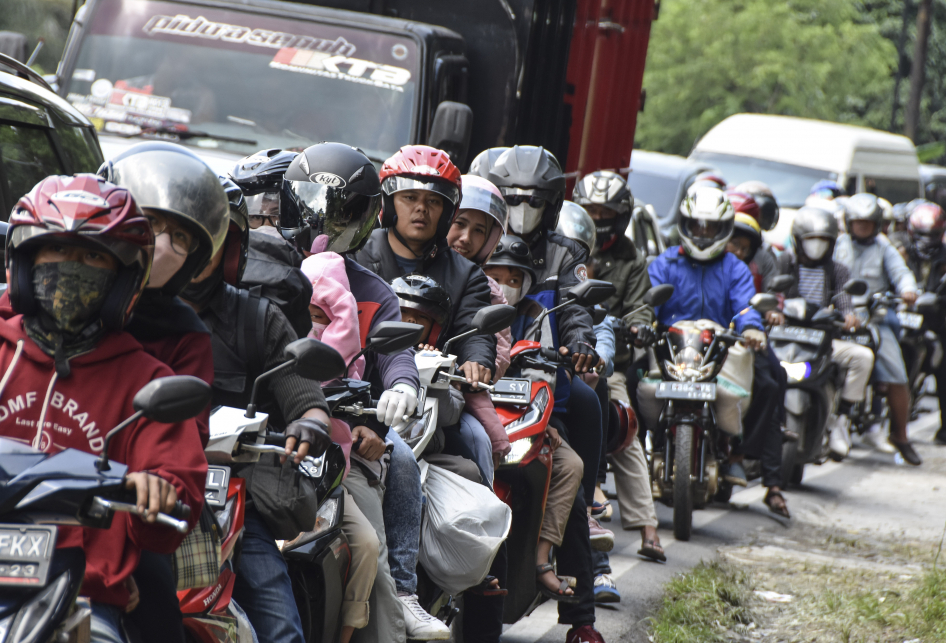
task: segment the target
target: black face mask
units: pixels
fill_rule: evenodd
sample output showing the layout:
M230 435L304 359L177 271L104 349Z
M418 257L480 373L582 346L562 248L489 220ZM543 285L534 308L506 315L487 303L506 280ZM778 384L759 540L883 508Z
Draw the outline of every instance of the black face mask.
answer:
M616 229L614 219L607 223L596 223L595 227L596 231L596 245L599 247L610 240L616 234Z
M200 310L204 309L210 302L223 282L224 276L223 262L222 260L215 270L204 280L196 283L192 282L187 285L180 296L184 300L193 304Z

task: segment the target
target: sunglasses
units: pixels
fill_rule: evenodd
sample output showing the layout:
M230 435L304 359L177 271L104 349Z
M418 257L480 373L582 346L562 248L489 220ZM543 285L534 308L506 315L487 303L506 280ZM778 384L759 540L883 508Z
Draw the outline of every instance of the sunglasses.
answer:
M527 202L530 207L538 209L546 205L548 201L540 197L533 195L506 195L505 198L506 203L510 206L517 206L525 202Z

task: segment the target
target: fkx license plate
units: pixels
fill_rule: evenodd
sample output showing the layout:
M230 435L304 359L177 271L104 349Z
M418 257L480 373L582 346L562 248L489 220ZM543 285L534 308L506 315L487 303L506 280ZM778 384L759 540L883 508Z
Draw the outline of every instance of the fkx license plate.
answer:
M55 549L56 535L56 528L52 526L44 526L0 524L0 586L33 586L40 587L46 584L51 557Z
M774 326L769 333L770 340L777 340L818 345L824 340L825 332L821 330L801 327L796 327Z
M494 390L491 397L494 401L506 402L513 404L528 404L531 400L531 381L527 379L501 378L494 386Z
M716 401L716 383L682 382L660 382L656 391L655 397L659 399L683 400L696 401Z
M905 312L898 312L897 315L899 321L902 327L913 330L919 330L923 324L923 315L915 313Z

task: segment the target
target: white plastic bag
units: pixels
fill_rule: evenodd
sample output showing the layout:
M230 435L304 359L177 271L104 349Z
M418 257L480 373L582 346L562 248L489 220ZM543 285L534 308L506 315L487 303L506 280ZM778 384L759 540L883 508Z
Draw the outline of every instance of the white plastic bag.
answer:
M485 579L501 544L507 536L511 525L511 509L494 495L486 486L475 483L434 465L429 465L424 490L427 497L427 509L422 527L419 561L430 578L447 593L454 594L477 585Z

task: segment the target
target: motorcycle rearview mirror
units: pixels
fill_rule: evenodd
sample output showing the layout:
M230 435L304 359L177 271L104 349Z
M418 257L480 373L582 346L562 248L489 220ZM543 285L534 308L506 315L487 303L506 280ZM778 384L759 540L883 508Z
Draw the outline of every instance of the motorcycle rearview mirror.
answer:
M868 290L868 285L866 281L858 279L853 279L844 284L843 291L847 294L853 296L862 296L866 294Z
M448 355L451 345L455 342L473 335L489 335L497 333L511 325L516 318L516 307L502 304L496 304L481 309L475 314L471 324L472 328L448 340L441 351L442 355Z
M364 354L369 351L382 355L390 355L418 345L423 334L424 327L418 324L403 322L384 321L377 324L368 334L366 338L366 346L357 353L348 364L345 371L346 376L350 376L352 365Z
M284 350L284 359L283 363L259 375L253 383L250 400L245 414L246 418L255 418L256 410L256 400L260 383L278 373L291 368L298 375L304 378L321 381L330 380L342 376L345 372L345 361L336 350L326 344L312 338L302 338L288 344Z
M750 298L750 306L763 315L770 311L774 310L778 308L778 298L774 295L766 293L759 293Z
M572 288L566 293L566 303L574 303L580 306L589 308L598 304L605 302L616 294L616 287L611 283L603 280L587 279Z
M790 289L794 282L794 276L785 274L787 275L779 275L772 279L768 291L772 293L783 293Z
M660 284L649 289L645 294L642 300L645 305L656 307L663 305L672 297L675 287L671 284Z
M138 391L132 402L135 413L108 432L104 439L102 454L95 464L98 471L109 471L108 452L109 444L114 435L142 417L158 422L170 424L181 422L199 415L211 403L212 393L211 387L201 379L191 376L169 376L153 380Z
M924 315L931 315L937 313L939 306L939 298L934 292L926 292L918 297L915 303L915 307L916 311Z

